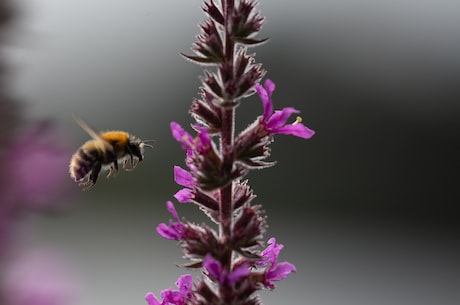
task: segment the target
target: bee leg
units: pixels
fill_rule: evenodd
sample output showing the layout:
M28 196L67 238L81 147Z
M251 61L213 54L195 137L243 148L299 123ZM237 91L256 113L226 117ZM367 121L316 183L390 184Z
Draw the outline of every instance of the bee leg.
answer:
M118 164L116 159L113 163L113 165L109 168L109 172L107 176L106 177L108 178L112 176L112 173L115 178L118 174Z
M135 169L139 163L140 161L140 159L136 159L135 163L133 164L132 169Z
M91 189L94 185L94 183L89 179L83 182L79 183L79 186L83 188L82 189L83 191L87 191Z
M110 178L112 176L113 168L111 165L110 168L108 170L108 175L107 173L106 178Z
M134 161L132 153L130 156L131 164L131 170L132 170L136 167L136 163L135 165Z
M115 176L119 175L118 174L119 167L118 166L118 160L116 160L113 162L113 166L115 170Z
M125 168L126 171L133 171L137 166L139 162L139 159L135 159L137 160L137 163L134 159L132 154L131 156L130 154L131 166L130 168Z
M101 162L96 162L93 167L90 175L87 181L85 182L80 183L79 185L83 187L83 190L87 191L93 187L96 183L98 176L102 166Z

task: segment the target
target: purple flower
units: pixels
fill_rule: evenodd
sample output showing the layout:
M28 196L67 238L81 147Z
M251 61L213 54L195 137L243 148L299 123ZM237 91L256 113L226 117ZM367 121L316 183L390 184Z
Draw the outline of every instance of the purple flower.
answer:
M185 203L189 202L194 198L194 194L192 189L195 188L195 183L193 178L190 172L187 171L178 166L174 166L174 179L176 183L182 186L185 186L186 188L180 190L173 196L181 203Z
M10 223L12 220L8 212L7 205L8 203L1 198L0 199L0 258L5 252L4 248L5 249L6 249L8 245L10 232L11 228L11 224Z
M295 265L285 262L277 263L277 259L281 250L282 250L284 246L280 244L276 244L276 239L271 237L268 241L269 245L261 254L262 260L257 263L258 266L267 266L264 272L264 279L263 281L265 286L270 289L274 289L275 285L271 282L275 281L279 281L287 277L291 273L296 271Z
M65 258L57 252L53 250L44 248L38 249L29 249L13 258L13 260L7 262L3 276L2 296L5 297L6 304L11 305L26 305L30 304L39 305L56 305L73 304L78 293L79 288L72 268Z
M193 191L191 189L185 188L180 190L174 194L174 197L181 203L187 203L191 201L194 197Z
M182 143L182 148L185 149L189 149L193 147L193 143L194 141L193 137L182 128L179 124L175 122L171 122L170 125L173 137L179 142Z
M158 301L158 300L155 295L151 292L150 292L146 294L145 299L147 301L148 305L161 305L162 303Z
M174 179L177 184L190 188L194 188L195 184L192 175L187 171L178 166L174 166Z
M197 138L194 138L187 132L176 122L171 122L170 125L173 137L179 142L182 143L182 148L188 150L196 151L202 154L206 154L210 150L211 146L211 141L210 136L207 129L198 125L193 126L198 132Z
M16 138L9 149L9 153L6 157L6 171L10 173L10 184L7 188L8 192L2 196L10 199L6 201L21 203L24 208L38 209L57 208L63 205L56 200L59 194L65 190L65 173L62 169L67 167L69 151L66 147L65 143L65 139L60 136L55 127L47 122L43 122L34 125Z
M171 213L175 221L169 221L169 225L162 223L157 226L157 230L158 234L167 239L176 240L183 239L186 235L187 231L187 227L180 220L172 202L168 200L167 205L167 210Z
M274 265L272 265L266 273L265 276L265 284L268 288L272 289L275 287L272 281L279 281L287 277L290 273L295 272L296 272L296 269L294 265L288 262L281 262L281 263Z
M196 146L198 151L203 154L207 153L210 150L211 146L211 139L207 128L204 127L196 124L194 127L198 132L197 139L196 137L197 146Z
M282 244L276 244L276 238L272 237L268 241L269 246L264 250L261 252L262 260L258 262L258 265L265 265L269 264L273 265L276 264L277 259L279 255L279 254L284 247Z
M159 301L154 294L150 292L146 294L145 298L148 304L149 305L167 305L171 304L176 305L185 305L193 297L192 293L193 283L192 275L188 274L179 277L177 281L176 280L176 285L180 290L166 289L161 292L162 303Z
M217 281L222 285L231 286L234 284L239 282L250 274L249 266L246 264L241 265L236 267L233 271L229 273L222 268L222 264L217 260L213 258L210 254L207 254L203 262L203 266L207 271L210 278Z
M267 79L264 86L256 84L255 88L261 99L263 105L264 111L262 118L261 123L265 128L268 134L285 134L292 135L306 139L311 138L315 132L301 123L301 118L299 117L291 124L285 124L292 113L299 113L299 111L294 108L290 107L283 108L282 110L276 110L273 114L273 104L271 98L272 94L275 89L275 85L271 80Z

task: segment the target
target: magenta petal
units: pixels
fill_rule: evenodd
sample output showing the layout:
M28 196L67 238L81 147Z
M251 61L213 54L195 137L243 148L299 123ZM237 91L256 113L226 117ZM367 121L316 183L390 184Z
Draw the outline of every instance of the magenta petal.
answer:
M161 292L161 296L163 300L163 304L169 304L180 305L185 304L183 300L183 296L177 291L170 289L166 289Z
M266 276L266 280L271 281L279 281L287 277L290 273L295 272L296 272L296 269L294 265L290 263L286 262L284 262L277 264L274 268L270 268L270 269Z
M262 258L263 259L256 264L260 266L264 266L270 263L272 267L273 266L275 265L280 252L283 248L284 246L281 244L276 244L276 239L273 237L268 240L268 242L269 246L264 250L263 250L261 254Z
M191 201L194 197L192 190L187 188L185 188L180 190L173 196L181 203L187 203Z
M269 79L268 78L265 82L264 86L267 92L269 97L271 97L275 89L275 83Z
M273 105L271 100L266 90L259 84L255 84L255 88L260 98L263 105L264 112L263 115L263 121L266 121L272 113L273 111Z
M168 210L173 216L178 222L179 220L179 218L176 210L175 209L174 205L171 201L167 201L167 208Z
M182 147L184 149L190 148L191 143L193 143L193 137L182 128L179 124L175 122L171 122L170 125L173 137L179 142L183 144Z
M187 188L192 188L195 186L192 175L187 171L178 166L174 166L174 179L176 183L182 186L189 187Z
M145 299L147 301L148 305L161 305L161 304L153 293L150 292L146 294Z
M312 130L307 127L301 123L295 123L297 124L292 124L284 126L279 128L273 129L271 131L276 134L282 134L293 135L301 138L308 139L312 137L315 133L316 132Z
M222 267L220 262L215 259L209 254L207 254L203 262L203 267L207 270L210 277L210 278L218 280L221 279L222 271Z
M277 110L268 120L266 123L267 128L271 129L275 129L281 127L285 125L289 117L294 113L299 113L299 111L294 108L290 107L286 107L281 110Z
M208 131L207 128L197 125L195 125L195 127L199 132L197 137L198 139L198 143L196 143L196 148L199 152L204 153L205 153L210 149L211 145L211 139Z
M163 223L162 223L158 225L156 229L157 233L164 238L172 240L178 240L180 239L182 235L176 230L174 228L167 225Z
M176 282L176 285L179 289L180 293L185 296L192 292L193 284L193 279L191 274L184 274L186 275L181 275Z
M188 304L188 301L191 296L193 281L191 274L187 274L179 277L176 282L176 286L180 289L178 290L168 289L162 290L161 295L163 300L163 304L183 305Z
M259 84L256 84L255 87L256 91L261 99L263 104L267 103L267 102L269 99L269 97L267 92L263 86Z
M233 271L229 274L228 279L229 285L232 285L241 281L241 279L245 278L245 277L249 276L250 272L249 266L246 264L242 264L244 265L239 266Z

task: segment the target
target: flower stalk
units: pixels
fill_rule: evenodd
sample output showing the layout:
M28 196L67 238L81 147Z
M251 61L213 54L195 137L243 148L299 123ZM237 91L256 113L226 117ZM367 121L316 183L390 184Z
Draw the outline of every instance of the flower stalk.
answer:
M270 155L270 146L276 134L286 134L308 139L314 135L314 131L302 124L300 116L291 123L287 123L291 115L300 112L292 107L274 110L272 96L276 85L268 79L262 86L260 82L266 71L255 61L254 54L247 54L247 48L267 41L255 37L262 27L264 19L256 9L256 0L222 0L217 3L213 0L205 0L203 8L207 18L200 26L201 31L192 47L193 55L182 55L193 62L215 68L215 72L205 70L201 79L200 98L194 99L189 112L196 122L193 126L196 136L189 133L176 122L171 123L172 134L186 152L185 163L188 169L176 166L174 170L175 182L184 187L173 196L181 203L191 203L196 205L217 225L216 229L206 224L197 225L179 217L173 202L167 201L167 207L173 218L168 224L162 223L157 228L157 232L166 239L178 240L185 257L190 263L184 266L193 269L201 269L203 276L194 285L192 275L182 275L176 283L179 290L167 289L161 292L161 301L152 293L147 294L146 299L149 305L167 304L182 305L254 305L262 303L255 291L265 288L275 289L274 282L282 280L297 269L289 262L278 263L278 257L283 246L276 243L275 237L268 240L268 247L264 248L263 236L266 230L266 217L261 206L253 203L255 196L244 177L250 170L266 168L276 163L266 160ZM254 93L258 94L264 110L247 129L236 135L234 130L237 107L244 99Z

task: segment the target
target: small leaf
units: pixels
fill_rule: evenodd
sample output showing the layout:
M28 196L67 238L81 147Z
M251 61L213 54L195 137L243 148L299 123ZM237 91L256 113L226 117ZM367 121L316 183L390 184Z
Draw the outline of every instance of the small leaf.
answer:
M193 62L198 64L205 65L214 65L219 63L221 62L215 59L200 57L199 56L187 55L183 53L180 53L180 55Z
M176 265L179 267L193 269L201 268L202 266L202 262L200 261L201 262L192 263L184 265Z
M258 160L250 159L238 159L238 160L251 169L262 169L274 166L276 163L276 161L271 162L267 162Z
M236 37L237 42L238 42L245 45L254 46L258 46L263 44L269 40L269 38L261 39L244 38Z
M256 260L260 259L260 256L248 251L243 250L239 249L235 249L236 253L237 252L243 256L249 259L253 259Z

